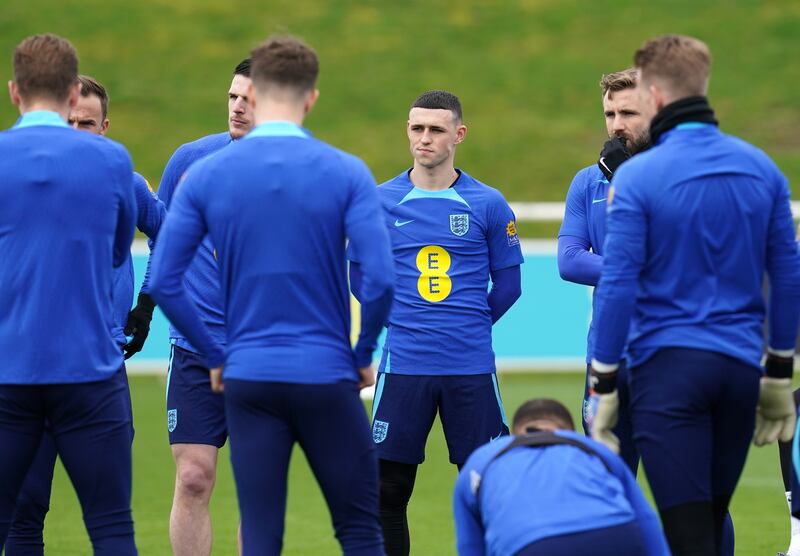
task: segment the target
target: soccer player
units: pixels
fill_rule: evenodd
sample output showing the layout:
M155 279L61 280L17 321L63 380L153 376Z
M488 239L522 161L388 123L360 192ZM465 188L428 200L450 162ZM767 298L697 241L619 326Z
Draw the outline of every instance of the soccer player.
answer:
M567 196L564 217L558 238L558 268L563 280L596 287L601 272L605 234L606 211L611 179L616 168L629 157L649 147L649 125L653 116L652 109L637 89L637 76L635 68L604 75L600 81L603 109L609 139L605 144L598 162L578 172L571 183ZM613 432L620 441L620 455L635 475L638 465L638 456L633 441L628 402L627 371L623 363L618 371L618 389L620 401L619 421ZM590 396L589 373L595 330L592 322L589 331L587 345L587 379L584 390L582 422L585 433L590 434L596 396Z
M5 547L6 556L42 555L44 550L43 537L44 520L48 510L56 456L56 449L52 434L46 429L33 464L27 476L18 500L14 518ZM141 350L148 333L154 305L147 292L147 279L143 284L136 308L131 310L134 286L133 262L130 254L125 262L114 271L114 336L122 350L126 350L126 358ZM80 96L69 114L68 122L72 127L98 135L105 135L110 124L107 117L108 95L104 86L92 77L79 75ZM137 209L137 227L153 241L165 216L165 207L150 190L146 180L139 174L134 172L133 182ZM114 375L128 388L126 372ZM133 341L126 340L126 332L130 335L131 328L135 328Z
M601 444L576 433L569 411L556 400L534 399L523 404L514 415L512 437L485 444L470 456L457 479L453 500L458 552L460 556L505 555L527 556L574 555L590 554L594 556L669 556L669 550L655 513L647 503L633 475L622 460Z
M282 544L289 458L295 441L301 445L329 506L337 539L344 554L383 555L378 509L377 461L358 387L373 384L372 353L391 304L394 277L389 242L381 220L375 182L363 162L314 138L300 125L317 100L318 58L312 49L293 37L274 37L252 51L252 84L246 92L258 125L240 141L193 165L179 189L159 239L153 263L152 293L170 320L204 356L214 390L222 391L221 366L225 361L224 400L231 445L231 457L240 508L243 551L245 555L279 554ZM206 235L216 249L225 309L227 349L213 337L190 298L182 277ZM362 256L363 278L360 338L351 350L345 249L346 238Z
M407 555L411 549L406 509L412 493L418 465L423 462L425 442L436 415L440 414L451 462L460 467L475 448L509 433L498 387L491 341L491 327L521 295L520 266L523 260L513 214L501 193L454 167L455 150L467 134L458 97L446 91L430 91L419 96L412 105L406 127L414 166L379 187L385 221L393 247L397 277L395 297L379 371L373 405L373 439L378 448L381 483L381 516L388 555ZM360 299L361 255L355 245L350 253L352 290ZM493 288L487 295L490 276Z
M14 78L9 87L12 102L20 108L21 116L13 128L0 133L0 248L11 264L0 265L0 359L0 478L0 551L4 545L22 483L38 449L45 425L49 423L58 453L74 485L83 510L84 521L96 555L135 555L136 551L130 507L131 487L131 422L128 392L118 374L124 372L122 351L114 333L112 289L115 269L128 259L136 218L132 163L125 148L105 138L73 130L65 123L80 94L77 53L68 41L54 35L34 35L21 42L13 52Z
M592 362L592 383L600 398L591 436L613 447L619 443L611 431L617 416L617 367L627 343L634 436L673 554L716 555L719 549L725 513L743 467L751 437L757 445L791 438L796 417L791 388L794 346L800 319L800 258L794 236L787 181L772 161L761 151L739 139L721 133L706 97L711 56L706 44L692 37L669 35L647 41L634 55L641 87L657 113L649 128L654 147L624 163L614 175L607 225L603 267L595 303L596 339ZM765 270L770 279L769 346L763 378L760 366L763 347L762 330L765 310L761 286Z
M223 397L211 390L208 368L198 349L174 326L170 326L171 351L167 385L167 425L172 452L176 467L175 491L170 518L170 540L175 556L207 556L211 553L212 541L209 501L216 480L217 454L228 438ZM183 145L176 150L165 168L158 191L159 196L169 209L180 180L194 162L231 144L249 132L253 126L253 112L248 103L248 88L250 84L250 59L245 59L236 66L228 93L228 131L210 135ZM209 238L205 238L184 278L188 294L215 341L223 346L226 342L222 292L214 247Z

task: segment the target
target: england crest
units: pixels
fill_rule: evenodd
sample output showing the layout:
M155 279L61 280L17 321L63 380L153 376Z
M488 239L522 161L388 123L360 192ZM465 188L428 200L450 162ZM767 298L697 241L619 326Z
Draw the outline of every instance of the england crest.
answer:
M177 409L171 409L173 410L168 410L167 414L168 428L168 432L173 432L177 425Z
M376 444L383 442L386 438L388 432L389 424L388 422L381 421L376 419L373 424L373 440Z
M463 236L468 232L469 228L469 214L450 214L449 217L450 225L450 229L453 234L457 236Z

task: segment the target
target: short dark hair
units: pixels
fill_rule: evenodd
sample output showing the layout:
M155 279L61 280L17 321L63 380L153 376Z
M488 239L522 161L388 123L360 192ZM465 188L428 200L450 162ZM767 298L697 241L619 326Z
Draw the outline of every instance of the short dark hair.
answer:
M32 35L25 39L15 48L13 56L13 67L14 79L20 95L25 99L38 98L48 98L60 102L67 99L71 88L77 82L78 72L78 57L75 48L68 40L53 34Z
M513 419L512 429L516 429L520 425L528 421L535 420L547 420L555 423L561 428L574 430L574 423L569 412L565 406L556 400L544 398L527 400L516 412Z
M461 123L463 116L461 104L457 96L447 91L441 90L431 90L420 95L412 104L411 108L438 109L450 110L455 116L456 120Z
M315 51L301 40L291 36L271 36L251 52L252 65L251 70L251 77L257 89L261 87L267 88L273 85L280 87L294 89L298 94L303 94L314 89L319 71L319 62Z
M648 40L635 52L634 61L644 82L654 78L663 80L676 96L683 97L705 95L708 87L711 62L711 54L707 45L699 39L683 35L667 35Z
M88 97L92 95L97 96L100 100L102 112L102 117L105 121L107 115L109 98L106 90L104 86L91 76L83 75L79 75L77 80L81 83L80 93L82 97Z
M248 57L241 61L236 67L234 71L234 75L241 75L249 78L251 75L251 70L252 60Z

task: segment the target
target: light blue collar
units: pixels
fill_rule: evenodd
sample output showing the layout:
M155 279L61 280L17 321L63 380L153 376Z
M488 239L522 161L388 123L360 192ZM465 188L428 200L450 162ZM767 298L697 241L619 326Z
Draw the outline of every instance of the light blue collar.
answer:
M679 130L688 130L701 129L711 127L717 127L713 124L698 122L685 122L677 125L674 129Z
M249 133L243 139L250 139L256 137L292 137L309 138L310 134L305 129L292 122L275 120L277 121L268 121L258 125Z
M18 119L13 128L21 128L35 126L46 126L69 127L59 114L55 112L42 110L26 112Z

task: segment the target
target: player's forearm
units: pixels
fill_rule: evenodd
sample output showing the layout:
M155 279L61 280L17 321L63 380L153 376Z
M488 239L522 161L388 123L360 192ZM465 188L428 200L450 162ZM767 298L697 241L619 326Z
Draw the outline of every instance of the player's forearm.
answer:
M113 266L116 268L123 264L131 256L130 251L135 232L135 225L137 217L137 210L133 193L132 188L129 184L123 184L120 190L120 203L115 234L113 250Z
M381 295L370 301L366 301L361 304L361 328L358 340L354 349L357 367L362 368L370 365L380 332L385 325L388 319L393 297L393 287L387 287Z
M589 243L572 236L561 236L558 240L558 266L560 276L563 280L585 285L596 286L600 278L603 260L601 256L589 251Z
M632 279L617 282L607 281L605 275L599 283L593 318L597 336L595 344L595 350L592 356L594 360L607 365L616 365L621 359L626 342L635 305L636 281Z
M354 297L360 302L362 301L362 296L361 291L363 279L363 275L360 264L354 261L350 261L349 266L349 276L350 290Z
M521 278L520 265L495 271L491 273L492 283L492 288L488 295L488 303L490 310L493 324L497 322L511 307L521 295Z

